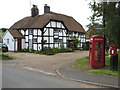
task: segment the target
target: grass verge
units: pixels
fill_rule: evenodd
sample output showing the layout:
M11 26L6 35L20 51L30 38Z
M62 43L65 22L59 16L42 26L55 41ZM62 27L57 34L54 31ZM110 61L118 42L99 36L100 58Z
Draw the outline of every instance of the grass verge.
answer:
M17 58L9 56L8 54L3 54L3 52L0 56L0 60L15 60Z
M120 64L119 66L120 60L120 51L118 54L118 71L114 71L110 70L110 59L107 55L105 58L105 67L101 69L93 69L88 66L88 57L80 58L82 59L77 59L73 65L71 66L78 69L82 69L89 73L96 74L108 75L112 76L117 77L119 76L120 78L120 71L119 73L120 69Z

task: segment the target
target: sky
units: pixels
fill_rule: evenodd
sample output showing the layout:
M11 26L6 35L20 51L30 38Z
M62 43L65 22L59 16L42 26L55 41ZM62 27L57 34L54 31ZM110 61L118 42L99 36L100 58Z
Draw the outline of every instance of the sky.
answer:
M48 4L46 5L50 6L50 10L53 12L64 14L70 16L71 16L82 25L85 30L87 31L86 24L87 26L90 22L87 18L92 14L88 4L91 0L0 0L0 28L9 28L11 26L16 22L21 19L27 16L31 16L31 9L33 4L37 5L39 9L39 13L40 15L44 13L44 4Z

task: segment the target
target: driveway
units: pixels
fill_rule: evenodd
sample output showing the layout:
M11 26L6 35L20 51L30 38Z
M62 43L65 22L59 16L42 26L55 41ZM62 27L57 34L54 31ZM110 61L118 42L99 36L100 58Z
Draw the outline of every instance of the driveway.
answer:
M18 52L20 53L13 52L9 52L7 53L11 56L17 57L17 59L15 60L3 61L3 63L8 64L15 65L23 67L29 67L41 70L46 72L55 73L55 70L63 66L63 65L67 65L74 62L75 60L83 57L88 56L88 51L74 51L76 52L66 53L61 53L54 55L50 56L37 54L31 53L24 53Z

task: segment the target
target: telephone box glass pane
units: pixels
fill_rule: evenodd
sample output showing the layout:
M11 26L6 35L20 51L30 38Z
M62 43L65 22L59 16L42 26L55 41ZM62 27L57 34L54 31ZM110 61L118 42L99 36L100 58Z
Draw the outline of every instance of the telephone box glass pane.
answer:
M101 53L102 54L101 50L102 44L101 42L96 42L95 47L95 62L101 62L102 57Z
M89 48L90 52L90 62L92 59L92 43L90 43L90 50Z

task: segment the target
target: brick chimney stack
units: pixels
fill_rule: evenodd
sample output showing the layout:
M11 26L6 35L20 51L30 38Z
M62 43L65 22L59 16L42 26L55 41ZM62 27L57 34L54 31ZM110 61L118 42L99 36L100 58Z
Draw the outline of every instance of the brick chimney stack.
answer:
M32 9L31 10L31 16L34 17L38 15L39 15L39 8L38 10L37 5L33 5Z
M48 6L46 5L48 4L45 4L44 9L44 13L49 13L50 11L50 7Z

